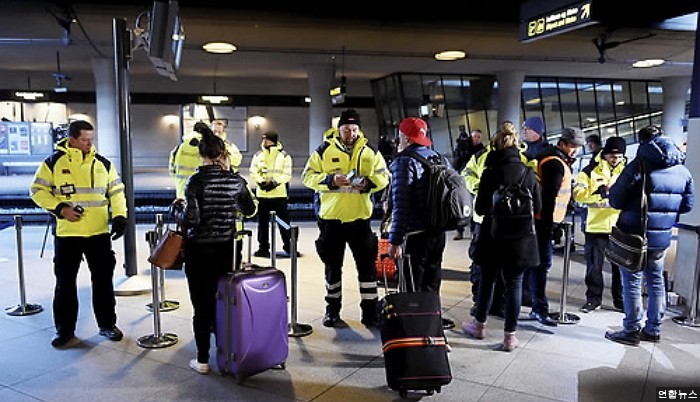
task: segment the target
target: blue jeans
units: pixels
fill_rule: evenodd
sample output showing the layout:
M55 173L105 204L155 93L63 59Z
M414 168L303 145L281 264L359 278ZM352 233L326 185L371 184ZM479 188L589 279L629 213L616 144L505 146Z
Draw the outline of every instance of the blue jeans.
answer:
M515 332L517 328L519 314L521 307L521 297L524 268L510 267L506 269L502 269L495 267L482 267L481 274L481 278L474 317L478 322L485 323L494 298L501 295L494 295L494 288L497 281L505 281L505 295L503 303L505 317L504 328L504 332Z
M664 269L664 260L666 249L648 250L646 265L643 271L638 273L631 273L623 268L620 269L622 277L624 310L625 314L623 325L625 332L636 332L642 329L649 335L660 335L662 319L666 308L666 292L663 273ZM647 320L642 328L642 323L644 312L642 296L642 280L643 274L646 279L646 285L648 298L647 303Z

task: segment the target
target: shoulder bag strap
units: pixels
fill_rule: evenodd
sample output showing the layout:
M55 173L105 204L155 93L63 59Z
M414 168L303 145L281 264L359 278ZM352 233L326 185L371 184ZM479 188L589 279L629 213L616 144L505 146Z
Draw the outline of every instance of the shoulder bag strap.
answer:
M646 239L646 232L648 221L648 201L647 196L648 192L647 187L647 175L645 163L640 158L640 170L642 178L641 206L641 218L642 236Z

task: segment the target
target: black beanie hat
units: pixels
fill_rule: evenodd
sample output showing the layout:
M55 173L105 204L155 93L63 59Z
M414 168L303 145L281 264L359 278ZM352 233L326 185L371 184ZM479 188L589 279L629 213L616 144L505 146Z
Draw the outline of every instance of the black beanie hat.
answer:
M601 152L602 155L614 153L618 153L625 154L626 150L626 142L623 138L615 136L616 137L609 137L606 141L605 145Z
M355 124L361 126L359 114L353 109L349 109L342 112L339 119L338 124L337 123L338 128L345 124Z
M278 143L278 133L274 131L269 131L263 134L263 139L267 139L276 144Z

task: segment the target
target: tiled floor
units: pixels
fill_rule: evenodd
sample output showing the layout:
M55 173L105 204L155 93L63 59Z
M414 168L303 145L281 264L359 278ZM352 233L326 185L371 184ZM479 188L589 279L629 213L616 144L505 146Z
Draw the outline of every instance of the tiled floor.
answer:
M49 343L54 333L51 306L54 279L52 269L53 248L50 236L43 259L40 255L46 228L26 225L21 232L26 303L42 305L44 312L19 317L0 313L0 402L51 401L89 402L102 401L374 401L399 400L398 394L386 386L379 334L360 325L359 297L355 272L349 250L346 254L342 315L350 328L333 330L322 326L324 286L323 267L313 248L317 230L314 223L304 221L300 226L297 310L299 322L313 326L312 335L290 338L290 351L285 370L270 370L248 378L240 386L230 377L220 376L212 359L213 373L205 377L188 368L188 361L194 357L195 350L190 323L191 309L185 278L181 271L165 272L165 299L180 302L179 309L158 314L161 333L175 334L179 341L173 346L157 349L142 348L137 342L139 338L155 336L155 316L145 308L153 300L150 292L117 297L118 326L125 331L125 339L114 344L98 335L91 308L88 269L83 266L79 276L81 309L77 332L80 344L67 350L55 350ZM656 401L656 387L696 387L700 396L700 328L681 326L670 320L680 312L669 310L663 328L661 344L642 343L639 347L627 347L603 339L606 329L620 329L622 314L612 310L609 291L606 295L605 308L585 315L577 310L585 302L581 248L572 255L566 311L580 316L580 322L549 328L532 321L521 321L517 335L521 344L512 354L495 350L502 339L502 320L489 319L485 340L471 340L456 329L447 332L452 351L449 355L454 380L432 397L409 393L410 400L453 401ZM444 258L442 301L446 316L458 322L471 318L467 315L472 304L468 277L467 240L453 241L451 232ZM0 306L14 307L21 304L16 229L11 227L0 231ZM142 240L150 225L137 226L139 275L130 279L151 288L150 268L146 260L148 246ZM562 257L556 254L548 288L551 310L558 311L562 284ZM0 194L25 193L32 176L1 176ZM136 188L162 188L170 183L166 173L136 174L134 180ZM277 262L291 283L290 261L282 258ZM120 267L114 276L118 289L125 290L123 271ZM116 241L118 268L123 264L123 242Z
M79 277L81 307L77 333L81 343L67 350L56 350L49 345L54 331L50 312L53 282L50 240L43 258L39 258L45 228L31 225L22 229L23 263L27 304L40 304L46 310L34 315L20 316L0 315L0 401L254 401L374 401L399 400L398 394L386 386L379 334L360 325L356 276L348 251L346 258L343 316L350 328L333 330L322 326L324 285L322 266L312 247L317 233L314 223L300 223L298 290L298 322L313 325L312 335L290 338L290 351L285 370L270 370L246 379L240 386L231 377L221 376L212 360L213 373L203 377L187 367L195 351L190 325L191 309L183 272L169 271L165 273L166 299L180 302L180 309L159 313L161 332L175 334L179 340L174 346L158 349L141 348L137 338L154 335L154 315L145 308L152 299L151 293L117 297L118 324L127 336L120 342L111 342L99 336L92 314L88 272L84 266ZM656 401L656 387L700 387L700 329L681 326L669 319L679 313L671 311L663 326L663 341L659 344L644 343L639 347L627 347L603 339L604 331L621 327L622 314L607 308L588 314L578 313L583 294L581 254L573 253L567 311L580 315L580 322L552 328L530 321L521 321L518 336L522 344L512 354L494 350L502 338L502 320L490 319L485 340L468 339L458 330L448 331L453 382L431 397L410 393L408 398L441 401ZM465 251L469 241L451 241L451 232L445 257L445 278L441 292L446 316L459 322L466 319L471 304ZM0 305L7 306L21 305L15 230L12 226L0 232ZM562 259L557 255L548 287L553 311L559 311ZM138 243L139 278L150 285L150 270L146 262L147 244ZM278 266L291 278L289 259L279 259ZM138 226L137 240L152 227ZM114 242L121 266L122 242ZM119 269L114 280L118 285L124 279ZM608 294L605 305L612 305Z

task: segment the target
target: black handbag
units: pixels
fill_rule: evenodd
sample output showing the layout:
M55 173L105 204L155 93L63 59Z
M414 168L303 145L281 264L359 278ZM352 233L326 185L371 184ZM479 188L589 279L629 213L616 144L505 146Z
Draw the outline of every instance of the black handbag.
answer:
M605 257L613 264L617 265L621 268L633 273L641 272L644 268L647 254L647 245L646 232L648 216L647 192L646 187L646 173L643 162L640 161L640 167L642 178L641 211L641 219L642 235L638 235L625 232L615 225L613 227L604 252Z

